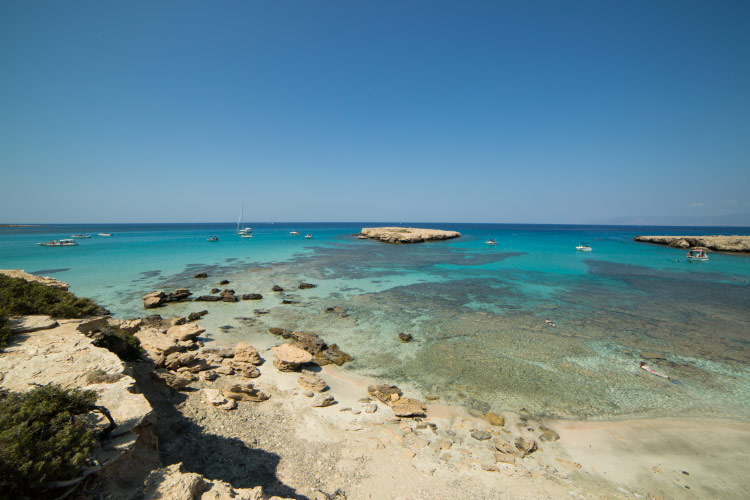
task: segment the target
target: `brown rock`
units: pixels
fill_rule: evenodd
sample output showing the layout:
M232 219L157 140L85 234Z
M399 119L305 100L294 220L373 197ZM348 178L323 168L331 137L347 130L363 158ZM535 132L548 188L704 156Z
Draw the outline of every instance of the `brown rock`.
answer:
M235 346L234 355L234 361L248 363L255 365L261 365L262 361L256 348L244 342L240 342Z
M280 371L295 371L299 370L302 364L312 362L312 355L308 352L298 347L288 344L281 344L283 345L276 346L272 349L275 357L274 364Z
M303 282L299 284L298 288L301 289L307 289L314 288L318 285Z
M332 344L324 351L323 355L333 363L340 366L347 362L353 360L352 356L340 350L336 344Z
M401 342L406 343L410 342L413 338L414 337L410 334L404 333L399 333L398 336L398 338Z
M423 403L415 399L405 397L401 397L397 401L390 403L391 408L396 416L401 417L417 417L426 415L424 411L425 409Z
M511 455L519 453L512 444L506 440L498 437L497 437L492 440L492 444L496 450L504 454L509 454Z
M253 364L245 362L240 362L235 359L231 363L231 368L238 374L244 377L249 378L256 378L260 376L260 373L257 367Z
M528 455L532 453L538 449L536 441L526 438L520 437L515 440L515 446L520 453L521 459Z
M149 297L143 299L143 304L145 309L147 309L156 308L161 306L164 300L158 297Z
M207 278L208 276L206 272L202 272L195 275L194 278Z
M175 390L180 390L184 388L189 385L192 380L189 378L178 375L175 374L166 370L160 370L162 369L152 372L152 376L159 379L169 387Z
M489 412L485 414L485 418L490 424L494 426L498 426L502 427L505 423L505 417L495 413Z
M194 362L196 355L195 353L187 352L175 352L166 356L164 363L164 367L170 370L176 370L181 367L186 366Z
M293 345L305 350L314 355L328 348L327 344L316 334L305 332L294 331L289 334L289 338L293 339Z
M267 400L269 397L258 389L251 383L246 383L244 384L235 384L223 391L223 395L228 398L238 401L260 402Z
M328 388L327 383L321 378L317 375L313 373L308 372L302 374L297 381L300 387L306 390L311 390L318 393L323 392Z
M378 385L372 385L368 386L368 394L373 397L386 404L390 404L392 394L396 394L400 397L403 393L397 386L388 384L380 384Z
M334 397L330 395L323 395L321 394L314 398L312 402L311 406L316 407L325 407L330 406L336 403Z
M195 323L187 323L185 324L177 325L170 328L166 331L167 336L177 341L193 341L201 334L205 332L205 330Z
M543 425L539 425L539 429L544 432L538 437L540 441L550 442L551 441L556 441L560 438L557 432Z
M269 330L270 333L281 336L284 338L290 338L292 333L290 330L287 330L282 328L274 327L270 327Z
M284 290L281 286L277 285L273 285L272 290L272 291L277 292L283 292Z

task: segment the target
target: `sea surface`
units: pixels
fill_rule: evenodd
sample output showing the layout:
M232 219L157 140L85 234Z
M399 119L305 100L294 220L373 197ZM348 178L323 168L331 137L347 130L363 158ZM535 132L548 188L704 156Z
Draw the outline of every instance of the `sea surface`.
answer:
M748 234L749 228L454 224L411 223L407 225L461 231L460 239L412 245L389 245L352 236L364 227L399 223L255 223L252 240L238 237L235 224L209 224L54 225L0 228L0 268L16 268L66 281L74 293L92 298L121 318L141 317L156 312L166 317L205 309L206 342L229 345L244 339L265 349L280 340L267 332L271 326L316 332L356 358L342 370L380 377L423 395L433 393L445 400L484 411L526 409L538 415L563 418L608 419L665 416L718 417L750 421L750 256L712 253L708 263L688 263L684 250L633 242L638 234ZM196 296L209 293L213 287L263 295L263 300L232 303L195 302L170 305L154 311L143 310L141 297L151 291L187 287ZM92 234L74 247L41 247L35 243L78 233ZM645 352L665 357L648 361L649 366L679 381L675 384L638 369ZM588 254L574 250L579 243L588 243L594 250ZM400 332L412 334L412 343L398 342ZM317 284L316 289L298 290L301 281ZM485 245L488 238L497 238L497 246ZM219 242L207 242L209 235L218 235ZM286 292L272 293L274 283ZM113 232L113 237L96 236L101 232ZM193 278L204 270L208 279ZM547 326L547 317L558 327Z

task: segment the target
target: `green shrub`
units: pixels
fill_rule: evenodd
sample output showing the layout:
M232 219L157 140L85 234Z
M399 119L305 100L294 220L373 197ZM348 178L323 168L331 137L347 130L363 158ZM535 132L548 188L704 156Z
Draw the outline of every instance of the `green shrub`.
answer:
M8 323L8 315L6 311L0 306L0 349L6 345L11 335L10 329Z
M64 389L59 386L50 385L36 388L26 393L0 393L0 498L21 498L25 496L35 496L32 489L43 483L73 479L78 476L95 443L95 439L86 424L85 415L95 408L96 392L79 389Z
M129 332L113 327L105 327L101 332L96 335L93 344L98 347L102 347L107 349L114 353L121 359L125 361L134 361L140 358L143 349L141 348L139 339Z
M57 318L80 318L97 315L106 314L107 312L90 299L77 297L72 293L38 283L28 282L22 279L10 277L0 274L0 349L6 345L11 335L7 319L9 315L30 315L34 314L47 315Z
M72 293L56 288L33 282L28 282L22 279L0 275L0 308L5 309L7 314L20 315L27 315L38 314L47 315L57 318L79 318L101 314L105 311L90 299L77 297Z

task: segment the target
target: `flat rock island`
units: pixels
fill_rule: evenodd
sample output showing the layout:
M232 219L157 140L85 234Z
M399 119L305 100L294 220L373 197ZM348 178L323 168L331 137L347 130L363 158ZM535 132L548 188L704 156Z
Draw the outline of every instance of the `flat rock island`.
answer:
M741 252L750 253L750 236L744 236L734 235L730 236L718 235L710 236L636 236L635 241L671 246L677 248L704 247L713 250L723 252Z
M378 227L376 228L362 228L360 235L367 238L389 243L397 244L416 243L428 241L452 239L462 235L456 231L450 231L430 229L395 227Z

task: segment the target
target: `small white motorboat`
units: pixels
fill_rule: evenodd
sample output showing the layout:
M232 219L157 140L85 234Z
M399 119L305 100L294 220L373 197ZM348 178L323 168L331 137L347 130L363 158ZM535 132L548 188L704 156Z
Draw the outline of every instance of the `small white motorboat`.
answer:
M87 234L75 234L71 235L71 238L76 239L80 239L91 238L91 235Z
M701 262L708 261L709 259L706 248L702 247L693 247L687 252L687 256L688 262L694 262L692 261Z
M76 246L79 244L72 239L62 239L60 240L53 240L46 242L36 243L41 246Z
M298 231L294 230L289 232L290 235L298 235L301 233Z
M219 240L218 236L213 235L208 238L207 239L208 242L218 242Z
M312 239L312 235L309 233L308 232L305 236L305 239Z
M112 233L99 233L98 236L105 237L111 237L112 235Z
M485 244L490 245L497 245L497 240L495 239L488 239L485 243Z
M580 252L591 252L592 250L593 249L589 246L585 244L578 244L580 245L576 246L576 250Z

